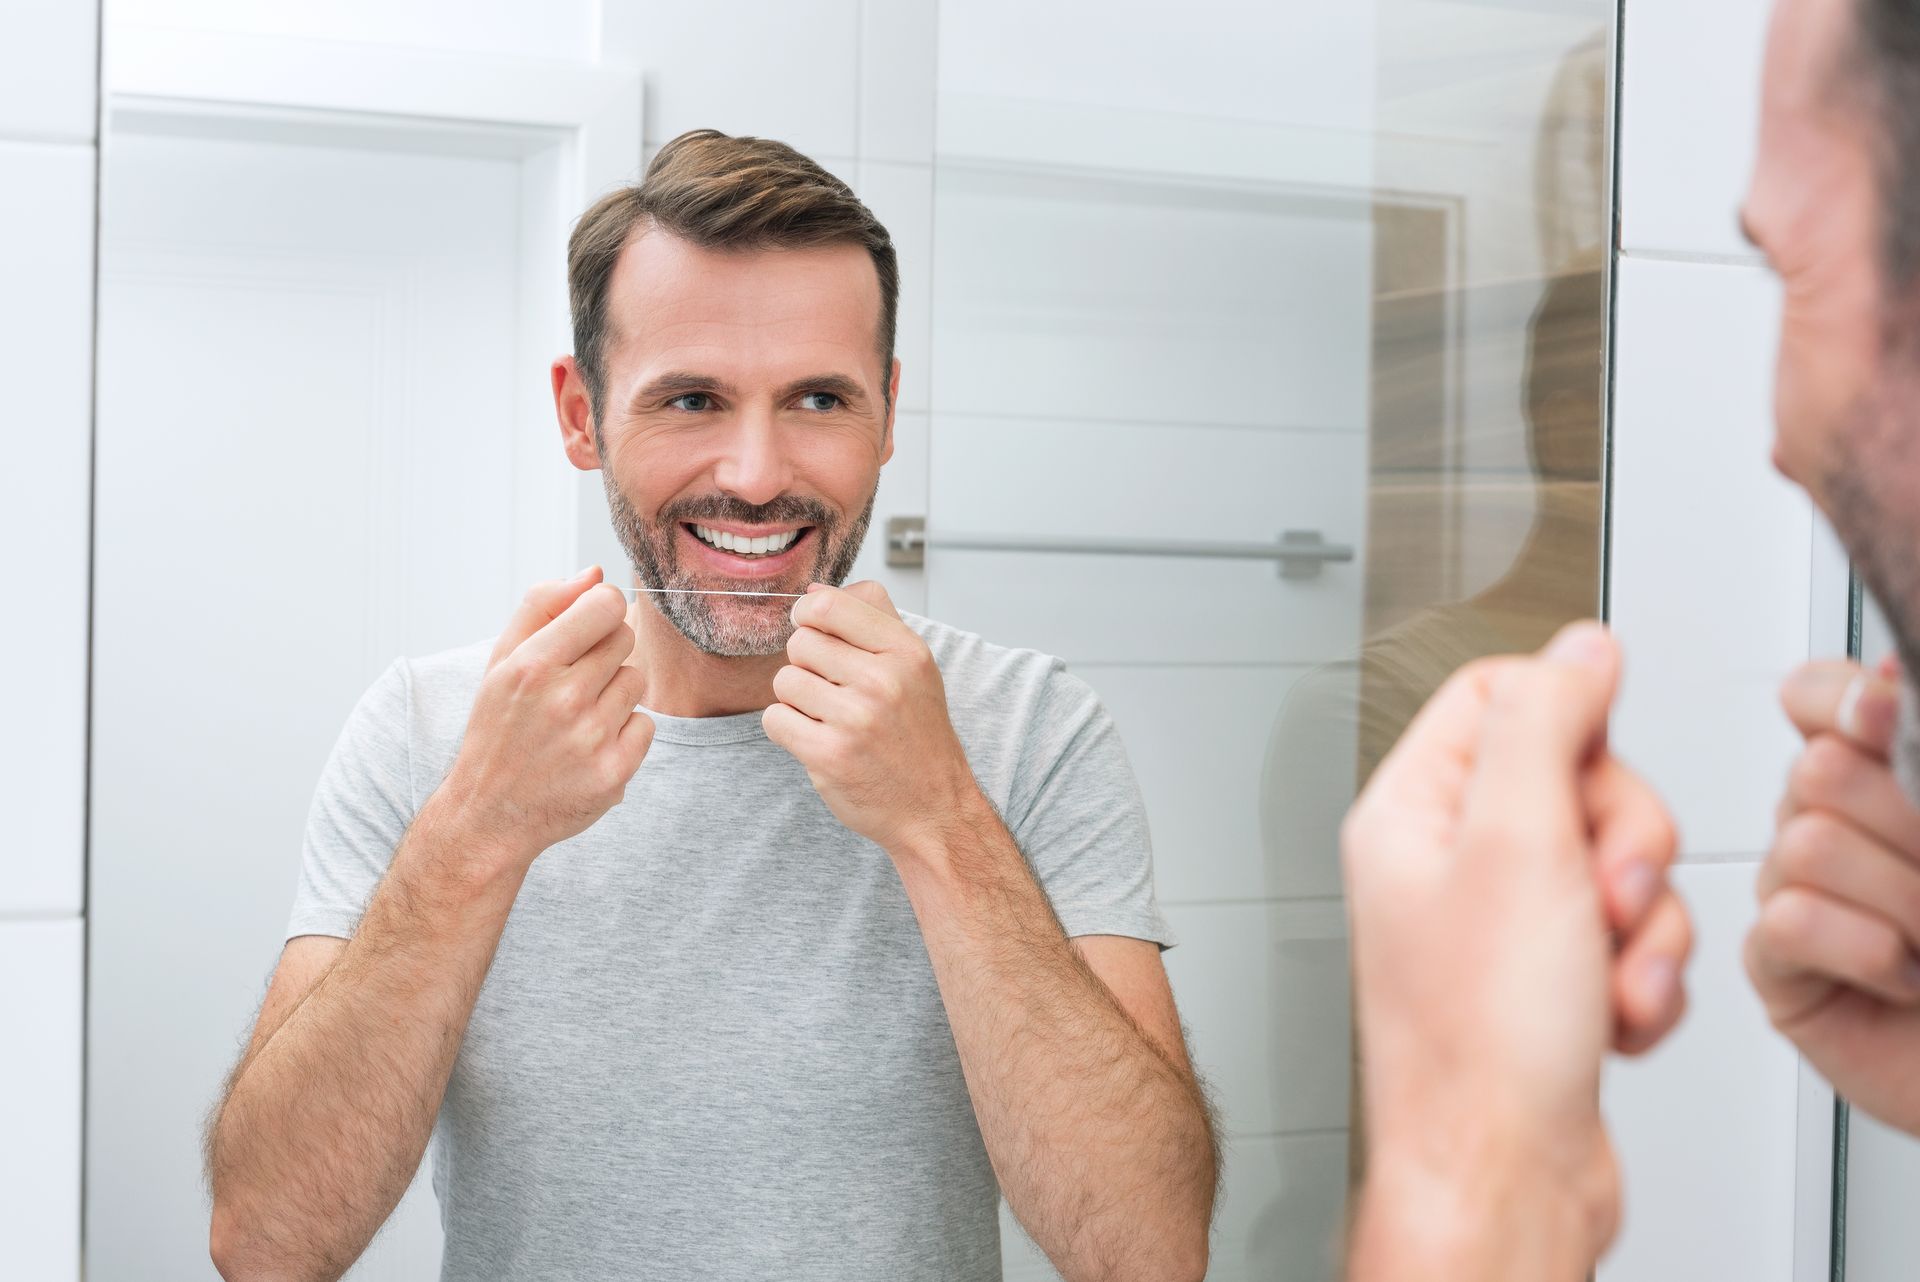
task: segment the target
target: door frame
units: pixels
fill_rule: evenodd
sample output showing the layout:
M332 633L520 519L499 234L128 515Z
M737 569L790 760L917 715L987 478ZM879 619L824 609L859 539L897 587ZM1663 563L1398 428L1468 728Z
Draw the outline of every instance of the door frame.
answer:
M575 472L556 448L547 362L571 348L565 274L565 242L576 216L609 188L636 180L642 160L642 85L638 70L618 66L321 40L115 25L104 48L103 149L121 131L309 143L516 159L522 172L514 413L513 582L527 584L571 573L582 559L601 560L611 538L598 474Z

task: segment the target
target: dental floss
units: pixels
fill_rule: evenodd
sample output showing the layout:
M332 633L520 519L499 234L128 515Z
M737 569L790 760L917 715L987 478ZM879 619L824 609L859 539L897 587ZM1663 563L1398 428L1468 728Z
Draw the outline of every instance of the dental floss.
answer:
M805 594L793 594L766 592L683 589L672 589L629 587L611 584L624 593L681 594L796 599L804 599Z

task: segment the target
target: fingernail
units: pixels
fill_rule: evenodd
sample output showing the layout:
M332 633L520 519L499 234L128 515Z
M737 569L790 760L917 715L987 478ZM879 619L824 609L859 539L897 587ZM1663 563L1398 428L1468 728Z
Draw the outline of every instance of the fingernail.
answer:
M1659 887L1659 875L1653 867L1645 862L1636 861L1629 864L1618 874L1616 885L1623 912L1629 920L1637 920L1651 905Z
M829 585L819 582L810 582L806 588L806 592L810 594L816 591L824 590Z
M1573 625L1562 631L1545 650L1543 657L1552 661L1592 666L1603 666L1610 658L1612 643L1606 629L1597 623L1588 622Z
M588 577L597 569L597 565L589 565L576 573L569 582L578 582Z
M1890 742L1898 715L1896 695L1863 672L1855 676L1842 696L1836 719L1843 734L1862 746L1879 749Z
M1673 960L1663 957L1654 957L1645 962L1640 969L1638 984L1642 1001L1649 1012L1663 1011L1671 1000L1677 977L1677 969Z

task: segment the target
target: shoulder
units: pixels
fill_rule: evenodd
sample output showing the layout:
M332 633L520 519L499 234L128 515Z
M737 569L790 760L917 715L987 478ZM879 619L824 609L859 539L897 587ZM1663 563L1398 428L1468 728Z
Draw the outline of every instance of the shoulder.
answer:
M424 655L397 659L374 687L390 689L404 699L404 704L388 703L387 714L402 716L410 748L426 757L457 747L491 654L494 639L490 638L454 648Z
M1009 713L1080 696L1093 698L1092 690L1067 670L1064 660L1042 651L996 644L975 633L904 611L901 618L926 642L946 682L950 704Z

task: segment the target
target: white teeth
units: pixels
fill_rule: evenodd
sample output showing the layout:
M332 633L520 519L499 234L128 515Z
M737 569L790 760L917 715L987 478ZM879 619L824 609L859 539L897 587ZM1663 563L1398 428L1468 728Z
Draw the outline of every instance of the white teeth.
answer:
M697 536L703 541L714 547L742 555L767 555L782 552L798 538L800 532L796 530L768 536L748 537L695 524L693 528Z

